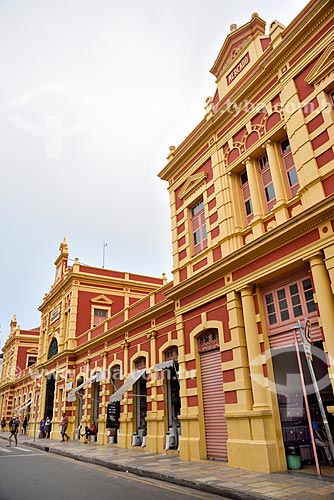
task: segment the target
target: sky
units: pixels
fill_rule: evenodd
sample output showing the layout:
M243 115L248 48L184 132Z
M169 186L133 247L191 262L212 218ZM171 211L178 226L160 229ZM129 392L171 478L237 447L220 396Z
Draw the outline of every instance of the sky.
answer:
M233 22L239 27L250 20L254 11L267 22L267 30L275 18L287 26L306 4L305 0L282 0L278 2L261 0L72 0L0 0L0 59L1 63L0 102L0 347L8 337L14 312L22 329L30 329L40 325L39 306L54 280L54 262L59 254L59 244L66 235L71 259L77 258L89 265L156 276L166 273L168 279L172 278L171 236L167 185L157 174L165 167L170 146L180 144L204 116L205 99L215 92L215 77L209 73Z

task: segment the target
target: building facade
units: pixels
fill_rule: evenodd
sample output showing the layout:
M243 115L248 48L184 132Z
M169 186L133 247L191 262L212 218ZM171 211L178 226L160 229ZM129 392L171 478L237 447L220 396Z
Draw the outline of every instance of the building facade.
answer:
M77 261L69 269L67 243L63 242L56 262L56 280L40 306L41 318L36 364L16 374L8 371L13 366L14 324L5 347L0 392L0 411L8 416L27 400L31 415L52 417L53 427L51 437L58 437L61 410L67 409L73 438L78 425L98 423L98 442L127 448L133 447L153 452L177 453L185 460L213 459L227 462L230 466L266 472L285 470L287 445L308 439L308 423L296 353L300 328L308 322L312 343L313 365L330 426L332 422L334 371L334 50L333 38L334 7L329 0L311 1L286 28L274 20L268 28L256 12L243 27L232 26L211 70L217 81L214 96L206 100L205 117L178 148L171 146L167 164L158 176L169 184L173 258L173 282L84 266ZM318 410L312 382L305 369L309 408L314 416Z

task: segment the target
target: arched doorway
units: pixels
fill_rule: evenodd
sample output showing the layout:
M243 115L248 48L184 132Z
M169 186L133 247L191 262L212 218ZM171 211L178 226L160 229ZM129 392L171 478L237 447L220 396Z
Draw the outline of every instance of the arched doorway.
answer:
M134 404L135 424L135 428L138 435L142 437L146 435L146 426L147 404L147 397L146 378L145 373L136 381L134 388ZM146 361L145 357L141 357L136 360L135 365L135 370L143 370L146 366Z
M219 346L219 337L217 329L213 328L204 331L198 338L198 348L200 359L203 403L207 456L207 459L227 461L227 425L225 417L225 395L223 387L223 376L221 366L221 354Z
M120 401L114 401L108 404L107 419L107 427L109 430L109 435L113 440L114 443L117 443L117 431L119 428L120 406ZM115 393L121 386L121 370L120 365L114 365L110 370L110 389L111 394Z
M44 417L42 414L41 418L46 417L48 416L51 421L53 417L54 399L55 387L56 373L52 373L52 374L47 375L46 389L45 406Z
M166 363L170 362L169 366L163 371L165 372L167 400L166 402L167 406L167 420L168 432L166 442L166 449L176 449L178 448L180 432L180 424L179 417L181 408L180 389L178 373L178 349L175 345L165 351L165 361Z
M98 428L99 411L100 401L100 383L98 382L94 382L92 388L92 393L93 407L92 418Z
M82 388L77 391L77 424L78 428L80 426L83 415L83 401L84 389ZM77 387L78 387L83 384L84 380L83 376L81 376L77 381Z

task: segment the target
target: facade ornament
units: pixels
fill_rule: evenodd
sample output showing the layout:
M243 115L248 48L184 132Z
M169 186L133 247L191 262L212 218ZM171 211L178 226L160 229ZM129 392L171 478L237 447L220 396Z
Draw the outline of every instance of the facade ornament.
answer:
M157 337L157 331L155 330L150 331L152 332L147 333L147 335L146 335L148 339L152 339Z
M121 343L121 348L124 350L128 350L130 346L130 344L128 340L127 339L123 339L125 340Z
M169 161L174 157L175 151L176 150L175 145L174 147L173 145L169 147L169 153L167 157L168 162Z

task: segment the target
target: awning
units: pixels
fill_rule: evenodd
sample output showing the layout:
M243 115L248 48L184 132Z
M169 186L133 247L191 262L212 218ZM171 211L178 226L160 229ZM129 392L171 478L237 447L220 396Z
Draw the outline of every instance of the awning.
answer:
M170 360L168 361L162 362L155 365L155 371L158 371L169 368L174 366L174 360Z
M30 397L27 401L23 402L20 406L15 409L14 408L14 412L20 412L27 407L31 405L32 401Z
M69 399L69 400L73 401L72 397L75 393L79 391L85 387L89 384L95 381L97 374L94 374L94 375L78 386L70 392L68 393Z
M118 401L120 401L124 392L130 389L134 384L146 371L146 369L141 369L143 370L134 370L129 376L122 386L122 387L117 390L110 398L110 403Z

